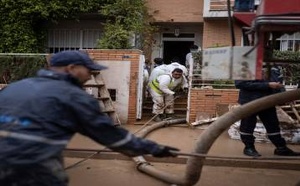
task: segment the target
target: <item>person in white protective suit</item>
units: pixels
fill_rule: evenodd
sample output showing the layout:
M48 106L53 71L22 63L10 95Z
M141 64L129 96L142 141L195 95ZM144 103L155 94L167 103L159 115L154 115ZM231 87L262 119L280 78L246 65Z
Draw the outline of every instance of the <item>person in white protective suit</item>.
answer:
M193 57L193 53L196 53L199 49L200 48L196 45L192 45L190 48L190 52L186 55L186 60L185 64L186 62L186 66L189 70L191 63L191 61Z
M170 74L166 74L160 75L154 79L150 82L149 83L149 91L152 97L153 103L153 107L152 114L157 115L154 119L154 121L160 121L165 118L164 117L164 113L169 117L174 115L174 96L175 92L184 89L184 82L183 73L182 69L178 68L175 68Z
M168 74L170 73L169 69L170 70L167 66L169 65L163 64L161 65L156 67L151 71L150 75L149 80L148 82L150 83L157 77L164 74Z
M176 68L180 68L183 72L183 76L185 79L188 75L188 71L187 68L183 65L179 64L181 63L176 62L172 62L172 63L166 66L168 72L170 73Z
M176 68L180 68L183 72L184 83L185 87L188 87L187 76L188 76L188 72L187 68L183 65L180 64L176 62L173 62L173 63L166 65L167 64L163 64L154 68L151 73L149 79L149 83L150 83L157 77L164 74L169 74Z

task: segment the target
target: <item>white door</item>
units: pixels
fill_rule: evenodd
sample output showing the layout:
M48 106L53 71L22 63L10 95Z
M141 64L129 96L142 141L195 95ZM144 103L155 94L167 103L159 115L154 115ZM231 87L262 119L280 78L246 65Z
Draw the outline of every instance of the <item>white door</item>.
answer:
M144 72L145 61L145 57L144 55L140 55L139 66L138 80L137 93L137 106L136 119L141 119L142 117L142 111L143 101L143 97L144 91L143 93L144 87L145 77L146 74Z

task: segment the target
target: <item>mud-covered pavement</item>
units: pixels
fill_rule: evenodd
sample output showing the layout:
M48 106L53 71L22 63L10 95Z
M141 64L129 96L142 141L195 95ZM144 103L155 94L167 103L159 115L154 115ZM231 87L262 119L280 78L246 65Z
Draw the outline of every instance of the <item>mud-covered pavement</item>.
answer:
M207 186L229 186L236 185L251 186L255 185L290 186L294 186L300 179L300 160L265 161L259 164L255 163L241 163L234 161L227 163L209 160L203 167L201 177L196 185ZM78 165L67 170L70 177L70 186L97 186L101 185L116 186L132 185L155 186L169 185L142 173L137 170L134 162L129 159L123 158L119 155L112 154L111 159L109 153L104 159L99 156L94 156L93 158L83 162ZM183 125L181 126L163 128L153 132L147 137L160 143L177 147L184 152L191 152L199 135L201 135L202 129L192 129ZM213 145L208 154L219 156L242 156L243 144L239 141L230 139L226 131L219 137ZM186 166L184 163L186 157L178 158L156 159L150 158L152 165L161 170L181 176L184 174ZM69 148L102 149L104 148L87 138L80 135L76 135L68 146ZM260 144L256 144L257 149L262 155L269 156L273 156L273 152L274 148L272 144ZM65 158L65 163L66 167L70 166L88 156L89 155L81 155L82 158L72 158L69 156ZM129 130L133 132L137 130L141 126L124 126ZM289 145L292 149L300 151L300 145ZM240 163L244 167L238 167ZM290 168L295 170L286 170Z

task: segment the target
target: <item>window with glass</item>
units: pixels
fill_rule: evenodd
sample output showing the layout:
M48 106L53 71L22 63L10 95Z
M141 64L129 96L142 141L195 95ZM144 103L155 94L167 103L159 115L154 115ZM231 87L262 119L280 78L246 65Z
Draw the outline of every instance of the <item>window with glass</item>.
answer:
M78 29L52 29L48 30L48 40L47 44L48 52L52 53L61 51L66 50L88 49L94 49L97 47L97 43L101 36L101 30L95 29L86 29L82 30Z
M278 49L282 51L300 51L300 34L298 31L297 33L291 34L285 34L279 38L277 40L276 44Z

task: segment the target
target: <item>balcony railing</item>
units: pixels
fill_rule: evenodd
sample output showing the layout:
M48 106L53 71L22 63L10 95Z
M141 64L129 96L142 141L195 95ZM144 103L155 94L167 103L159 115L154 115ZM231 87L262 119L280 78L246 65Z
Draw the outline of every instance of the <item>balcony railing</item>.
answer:
M204 0L204 11L203 9L204 14L204 18L209 18L228 17L227 6L227 0ZM231 9L235 11L236 12L251 12L255 11L255 10L258 4L259 6L260 0L230 0L230 3Z
M207 18L228 17L227 6L227 0L204 0L204 11L203 9L204 14L204 18ZM231 0L231 8L234 4L234 0Z
M210 0L210 11L227 11L227 0ZM234 5L234 0L232 0L230 1L232 6Z

